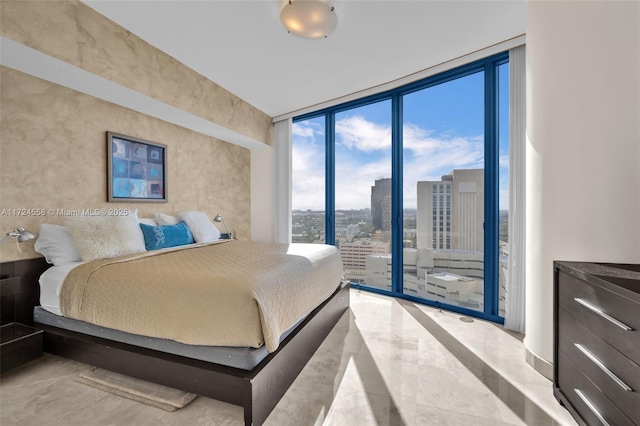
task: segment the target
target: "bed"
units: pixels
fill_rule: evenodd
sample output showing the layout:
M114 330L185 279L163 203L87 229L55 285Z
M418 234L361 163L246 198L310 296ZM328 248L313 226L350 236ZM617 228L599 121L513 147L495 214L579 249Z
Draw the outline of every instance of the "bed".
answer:
M40 295L41 305L34 310L34 325L45 330L45 351L120 373L209 397L244 407L245 424L262 424L326 336L349 306L348 284L336 272L335 262L341 263L336 248L329 246L315 245L253 243L232 240L222 243L192 245L178 249L161 250L153 254L141 253L67 266L65 271L50 269L41 277L55 276L54 283L42 288ZM211 305L219 316L203 317L200 310L194 315L183 307L171 313L172 306L155 301L144 306L134 304L149 296L149 289L138 291L133 284L117 282L115 295L101 295L108 282L105 277L126 276L146 261L154 265L141 274L150 284L157 280L150 271L156 270L166 278L159 293L169 292L175 300L181 292L196 293L196 300L214 297L202 284L208 279L194 266L199 260L183 260L184 252L198 253L196 259L218 256L209 269L218 270L217 295L227 287L237 288L254 300L254 304L238 299ZM128 328L120 321L123 313L139 310L148 315L155 315L151 332L144 326L139 329L135 319L128 321L134 328ZM223 323L232 328L230 333L207 333L207 323ZM244 328L242 316L260 321L249 325L249 336L236 341L238 330ZM298 309L278 317L267 308L277 306L300 305ZM93 305L100 307L111 306L107 311L115 309L117 314L100 317L85 307ZM187 327L170 330L168 335L153 335L157 329L170 329L175 322L183 322ZM314 293L313 297L302 302L296 301L298 293ZM316 270L314 265L324 263L334 265L328 270ZM292 258L298 267L285 266L281 258ZM89 299L73 299L72 293L97 296ZM163 264L188 265L183 268L158 268ZM174 281L181 290L177 293L166 285ZM238 281L238 276L250 277L256 275L255 281ZM70 279L80 282L76 287L67 287ZM60 305L57 313L55 296L59 296ZM35 285L32 272L29 287ZM239 307L251 305L244 313ZM180 341L185 334L190 336L186 341ZM234 310L240 312L240 316L233 317ZM37 262L34 267L41 268L43 263ZM318 256L323 250L329 256ZM256 330L263 334L256 339ZM296 290L295 283L304 284ZM145 295L141 300L136 292ZM185 306L193 306L193 299Z

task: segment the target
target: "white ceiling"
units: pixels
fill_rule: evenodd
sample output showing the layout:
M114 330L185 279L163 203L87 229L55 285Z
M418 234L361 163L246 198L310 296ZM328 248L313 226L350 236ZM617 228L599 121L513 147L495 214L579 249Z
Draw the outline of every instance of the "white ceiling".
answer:
M338 16L338 28L327 39L303 39L287 33L279 22L280 0L242 1L199 0L145 1L122 0L118 1L83 0L92 8L241 98L272 117L281 115L395 80L489 46L525 34L526 0L485 1L481 0L465 1L382 1L366 0L330 1Z

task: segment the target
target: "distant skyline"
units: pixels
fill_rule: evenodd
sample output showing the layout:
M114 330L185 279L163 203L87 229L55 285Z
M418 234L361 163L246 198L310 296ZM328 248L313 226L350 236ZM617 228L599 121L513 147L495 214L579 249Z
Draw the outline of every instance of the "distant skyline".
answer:
M484 73L477 73L404 96L403 102L404 121L403 126L403 208L416 208L416 181L437 180L455 169L473 169L484 168ZM372 188L376 179L391 178L391 101L387 100L337 113L335 129L336 209L355 209L370 208ZM324 116L293 124L292 209L325 210L325 175ZM508 209L508 66L501 66L500 71L500 209Z

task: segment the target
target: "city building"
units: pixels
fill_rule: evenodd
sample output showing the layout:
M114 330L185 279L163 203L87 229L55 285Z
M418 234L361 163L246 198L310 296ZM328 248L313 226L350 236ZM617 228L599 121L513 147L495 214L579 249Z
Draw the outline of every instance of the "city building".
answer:
M391 291L391 258L392 256L389 252L384 254L377 254L367 255L365 259L366 269L366 275L365 282L367 286L379 288L389 291Z
M484 215L484 169L456 169L438 181L418 181L417 186L417 248L452 249L479 251L484 251L483 227Z
M350 242L344 242L340 244L340 251L346 278L359 282L365 282L367 266L366 259L368 255L379 254L385 254L390 252L390 243L386 242L365 239L363 240L357 240Z
M374 230L390 231L391 219L391 179L388 178L375 180L375 185L371 187L371 211Z
M346 233L346 238L348 241L352 241L354 237L358 235L360 231L360 227L359 224L351 224L347 225L345 233Z
M403 292L410 295L448 303L473 309L482 309L484 302L484 261L482 252L459 250L444 250L405 248L403 252ZM391 281L392 259L391 254L366 255L365 263L366 267L366 285L391 291ZM507 256L501 255L499 259L500 263L499 272L499 309L504 312L505 302L504 293L506 286L507 272Z

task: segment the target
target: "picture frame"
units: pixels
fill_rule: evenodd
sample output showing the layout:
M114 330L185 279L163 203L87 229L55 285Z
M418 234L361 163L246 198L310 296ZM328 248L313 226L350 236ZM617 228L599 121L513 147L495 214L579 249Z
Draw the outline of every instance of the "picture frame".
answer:
M107 160L108 202L167 202L167 149L166 145L108 131L107 136Z

